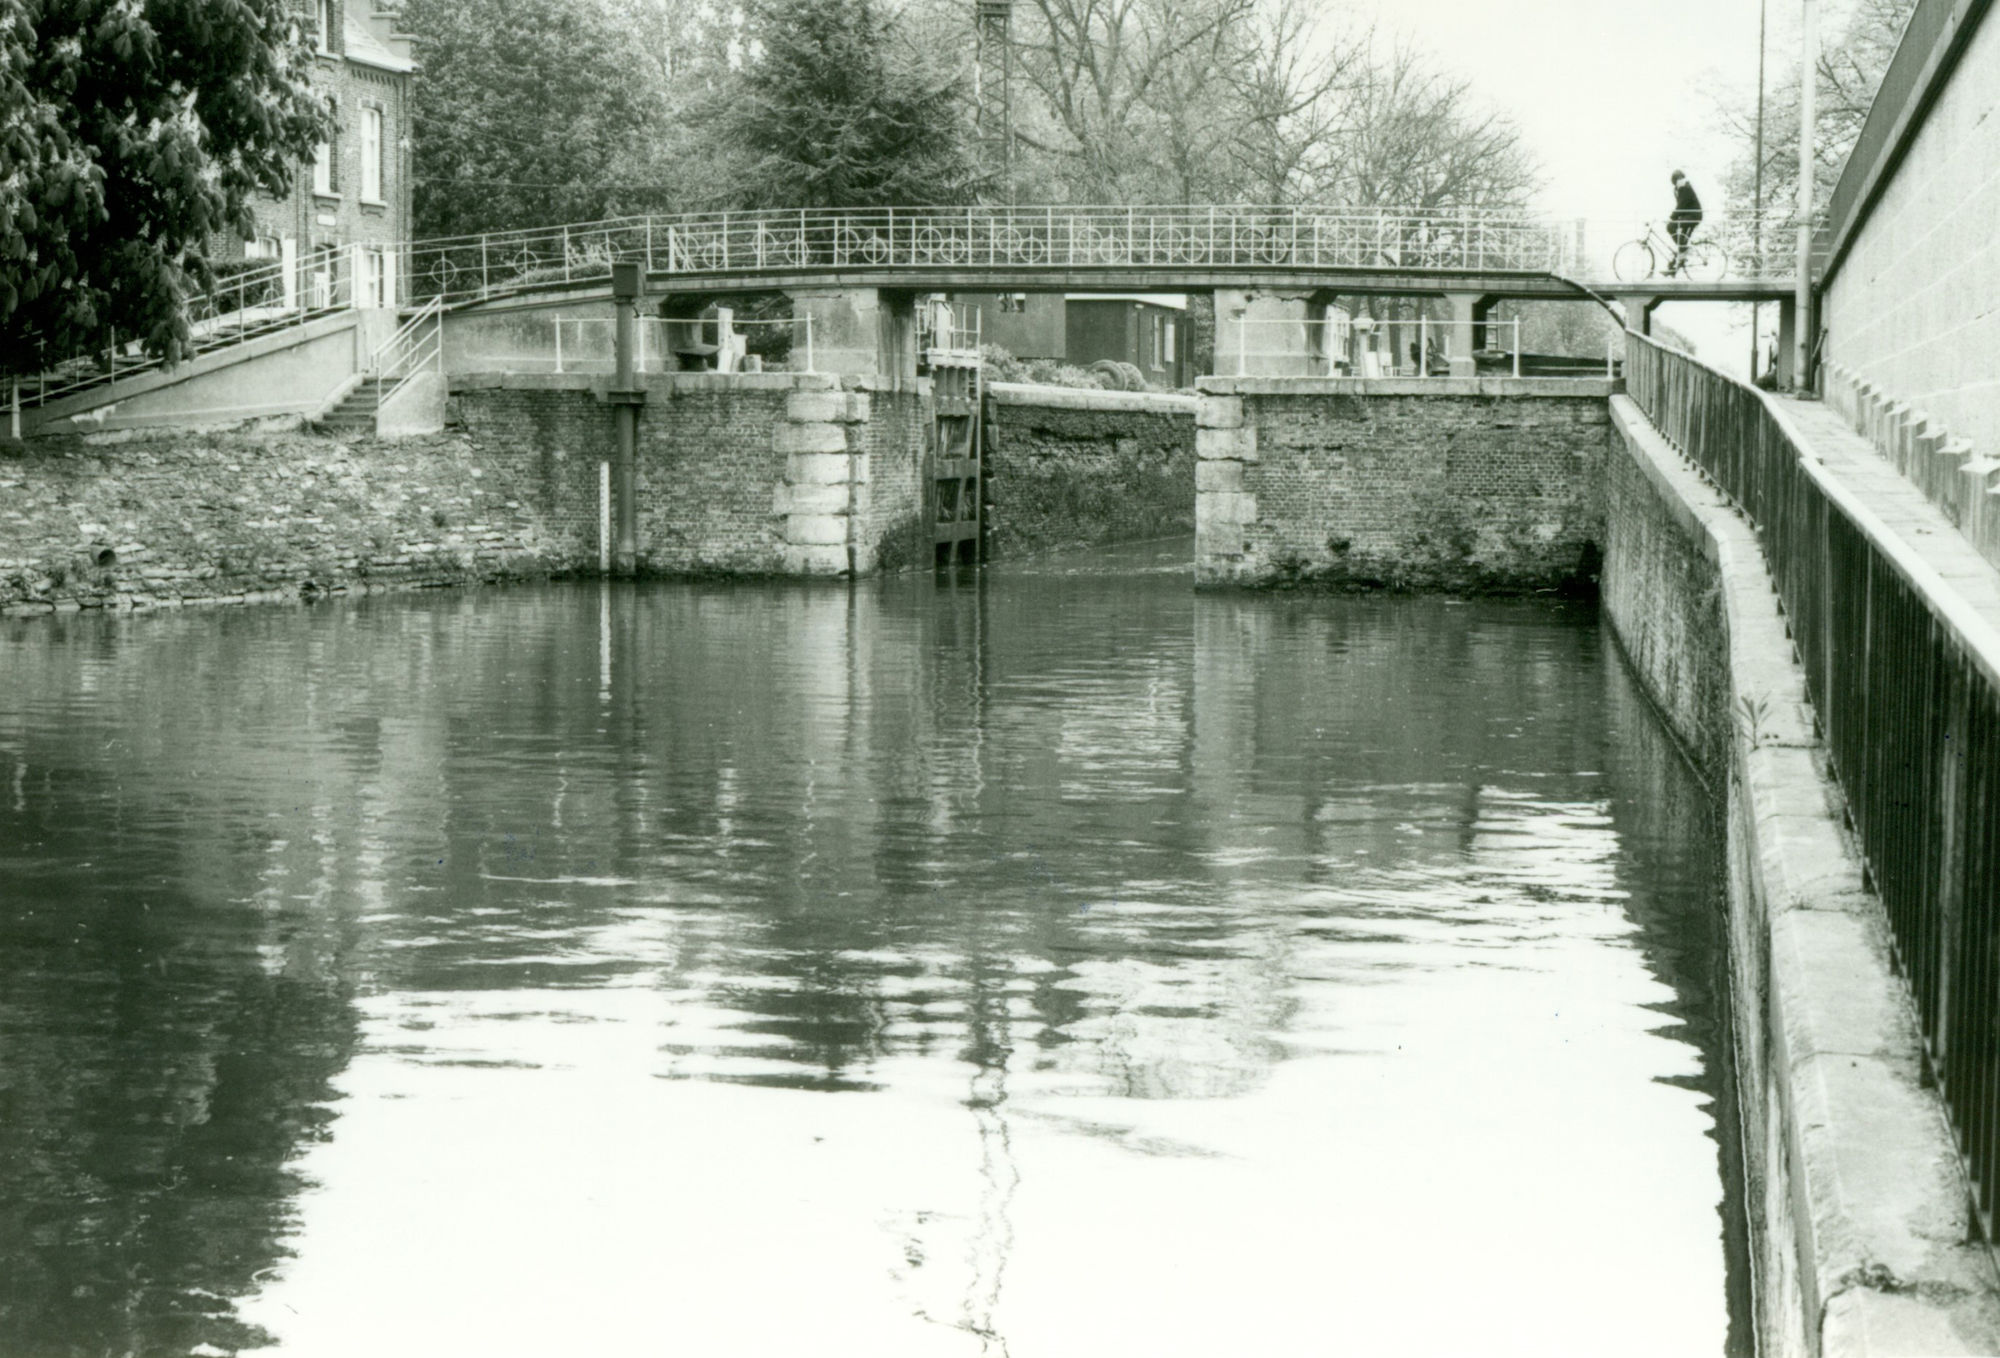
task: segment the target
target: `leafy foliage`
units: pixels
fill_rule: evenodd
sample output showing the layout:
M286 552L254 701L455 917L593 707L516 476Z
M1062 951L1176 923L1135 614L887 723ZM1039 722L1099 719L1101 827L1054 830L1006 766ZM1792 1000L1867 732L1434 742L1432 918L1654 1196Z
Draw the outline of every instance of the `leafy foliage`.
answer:
M298 25L283 0L0 0L0 211L0 361L27 370L44 355L58 357L133 338L170 362L186 354L191 338L186 299L208 276L201 248L210 236L247 230L250 194L287 192L294 168L324 135L326 105L310 87Z
M898 61L895 26L871 0L756 0L749 11L752 49L736 93L730 125L731 138L750 158L741 198L748 206L853 207L948 204L968 201L980 183L954 74L908 52Z
M424 70L412 88L417 185L412 208L418 237L434 237L599 219L631 208L629 149L642 142L654 125L645 65L632 59L631 45L607 8L574 0L412 0L402 13Z

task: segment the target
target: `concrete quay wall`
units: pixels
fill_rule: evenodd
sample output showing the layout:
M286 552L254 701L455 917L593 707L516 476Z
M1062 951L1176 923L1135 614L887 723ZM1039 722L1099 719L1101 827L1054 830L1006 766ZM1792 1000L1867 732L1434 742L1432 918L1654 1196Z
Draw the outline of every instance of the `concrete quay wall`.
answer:
M1601 485L1610 436L1606 404L1609 382L1547 379L1279 379L1202 378L1197 416L1197 583L1205 585L1288 586L1507 594L1581 585L1594 575L1603 532Z
M1622 395L1609 403L1618 441L1607 467L1603 610L1642 683L1727 808L1731 999L1759 1353L1774 1355L1982 1354L2000 1351L2000 1314L1992 1260L1973 1238L1969 1191L1937 1093L1925 1083L1914 1002L1893 964L1888 920L1849 840L1784 622L1752 530Z
M996 383L988 388L985 522L988 553L994 560L1060 546L1085 546L1193 534L1195 526L1195 398Z

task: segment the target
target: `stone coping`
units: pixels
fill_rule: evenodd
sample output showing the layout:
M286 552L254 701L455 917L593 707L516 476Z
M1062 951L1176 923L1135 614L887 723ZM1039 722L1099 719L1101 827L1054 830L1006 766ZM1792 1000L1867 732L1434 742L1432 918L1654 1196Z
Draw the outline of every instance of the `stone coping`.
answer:
M1889 924L1880 898L1866 890L1860 862L1838 816L1842 800L1814 734L1804 683L1754 532L1651 424L1635 402L1618 395L1610 408L1623 442L1690 539L1719 569L1727 641L1731 710L1732 858L1749 876L1750 901L1731 893L1734 1004L1761 1010L1768 1033L1768 1076L1783 1113L1777 1157L1787 1169L1798 1279L1762 1278L1758 1288L1797 1306L1795 1339L1821 1356L2000 1353L2000 1277L1990 1254L1973 1240L1969 1188L1939 1095L1923 1082L1921 1038L1913 999L1894 967ZM1743 993L1756 983L1745 950L1769 950L1764 994ZM1762 1107L1743 1110L1746 1140L1764 1136ZM1768 1201L1747 1206L1777 1232Z
M1202 395L1299 396L1328 395L1360 396L1563 397L1602 401L1624 389L1622 381L1603 378L1504 377L1500 376L1407 378L1210 376L1197 379L1197 389Z
M747 373L682 372L637 374L635 379L640 390L668 394L683 392L761 391L776 392L840 390L840 378L827 374L781 372ZM453 392L496 389L607 392L612 391L616 375L604 372L580 373L528 373L497 371L476 371L450 374L450 388Z
M998 404L1095 412L1134 412L1192 416L1198 404L1198 397L1171 393L1112 391L1034 384L996 382L987 385L986 390Z

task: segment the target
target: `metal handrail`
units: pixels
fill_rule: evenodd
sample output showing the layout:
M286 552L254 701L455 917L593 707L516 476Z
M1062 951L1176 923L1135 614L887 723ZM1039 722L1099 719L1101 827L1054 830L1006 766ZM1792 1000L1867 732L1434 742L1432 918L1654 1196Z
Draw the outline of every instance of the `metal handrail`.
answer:
M433 297L371 354L369 369L377 388L377 408L387 404L434 361L437 371L443 372L443 300ZM417 338L420 329L428 321L431 325L428 335ZM394 354L386 362L384 354ZM395 378L393 385L383 386Z
M2000 828L1992 810L2000 801L2000 632L1812 455L1783 404L1693 358L1627 332L1626 388L1657 429L1693 460L1754 524L1777 590L1864 861L1887 914L1937 1076L1990 1239L2000 1173L2000 891Z

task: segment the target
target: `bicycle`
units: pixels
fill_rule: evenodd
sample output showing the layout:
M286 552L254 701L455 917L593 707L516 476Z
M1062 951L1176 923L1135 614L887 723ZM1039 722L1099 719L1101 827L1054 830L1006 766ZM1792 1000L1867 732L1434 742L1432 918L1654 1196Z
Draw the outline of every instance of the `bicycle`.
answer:
M1660 276L1698 281L1720 280L1729 268L1729 253L1721 245L1707 238L1691 238L1684 249L1677 249L1672 240L1661 232L1657 223L1649 223L1644 236L1621 245L1614 254L1612 262L1614 276L1620 282L1636 282Z

